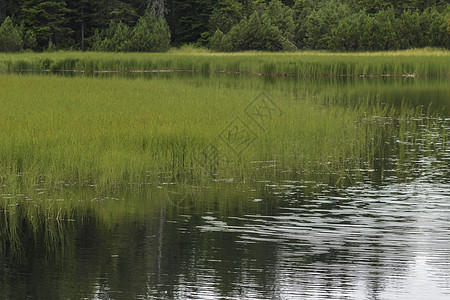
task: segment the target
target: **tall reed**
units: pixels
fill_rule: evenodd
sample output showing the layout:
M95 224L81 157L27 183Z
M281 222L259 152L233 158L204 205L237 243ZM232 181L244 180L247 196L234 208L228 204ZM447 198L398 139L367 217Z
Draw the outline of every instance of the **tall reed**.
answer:
M163 70L174 70L220 72L234 72L258 74L288 75L301 76L372 76L376 75L407 76L450 76L450 50L417 49L403 51L380 52L344 53L312 52L282 53L254 52L226 53L192 52L176 51L162 54L140 53L89 53L71 52L43 53L0 54L0 70L7 72L17 72L30 70L41 71L45 70L54 71L84 71L88 72L99 71Z

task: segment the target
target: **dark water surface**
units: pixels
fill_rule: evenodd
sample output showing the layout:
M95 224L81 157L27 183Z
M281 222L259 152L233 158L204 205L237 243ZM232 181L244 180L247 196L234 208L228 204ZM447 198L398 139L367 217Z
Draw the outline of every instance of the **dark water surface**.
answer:
M317 82L305 79L306 82L286 83L285 89L309 87L312 95L323 86L334 85L344 93L353 91L355 100L362 91L374 91L384 102L429 107L437 113L426 125L418 124L416 130L385 138L390 151L379 151L371 165L359 170L348 170L349 174L359 174L342 186L326 176L314 174L290 180L245 184L217 182L204 186L169 183L151 187L143 193L118 193L117 197L96 198L87 191L70 191L75 194L96 201L101 209L89 211L75 222L63 219L58 226L58 242L51 244L48 238L36 239L34 231L26 227L20 232L24 244L19 252L5 251L0 254L0 299L450 299L450 112L450 93L448 79L424 79L418 82L413 79L350 80L336 83ZM113 212L118 209L125 211L118 219ZM276 79L266 78L269 87Z

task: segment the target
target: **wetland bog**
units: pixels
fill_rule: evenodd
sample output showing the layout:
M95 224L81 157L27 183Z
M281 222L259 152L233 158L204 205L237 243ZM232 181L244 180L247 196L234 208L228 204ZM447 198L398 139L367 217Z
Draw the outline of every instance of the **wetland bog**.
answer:
M417 59L417 70L400 63L394 73L426 74L418 71L425 65L441 76L353 78L349 76L309 77L277 77L219 73L81 74L66 76L55 74L0 74L0 154L1 216L0 299L46 298L177 299L225 298L230 299L286 299L309 298L407 299L429 297L446 300L449 295L450 251L450 99L448 58L444 63ZM235 68L217 68L205 63L205 53L195 64L200 69L262 73L272 68L278 73L296 73L275 62L272 66L250 62ZM150 64L142 69L173 68L161 60L156 67ZM41 64L46 53L29 60ZM10 61L24 60L24 54L9 57ZM2 54L0 64L14 66L15 62L8 64ZM379 75L391 72L381 66Z

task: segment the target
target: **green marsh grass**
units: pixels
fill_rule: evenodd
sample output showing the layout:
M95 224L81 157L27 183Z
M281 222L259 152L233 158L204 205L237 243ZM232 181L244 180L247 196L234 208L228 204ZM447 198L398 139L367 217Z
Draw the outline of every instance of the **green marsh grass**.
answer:
M85 53L75 52L0 54L0 71L9 72L17 72L31 70L40 71L44 70L57 71L121 71L144 70L172 70L222 72L234 72L256 74L307 76L375 76L379 75L402 76L450 76L450 51L434 49L417 49L402 51L380 52L344 53L312 52L308 51L293 53L246 52L232 53L216 53L201 51L197 52L187 51L175 51L163 54L141 53L99 53L89 52Z
M388 115L393 113L390 106L375 106L362 103L353 107L324 105L313 98L296 99L291 92L272 90L271 95L283 113L282 117L274 118L261 131L249 120L244 121L257 137L242 154L236 155L218 136L236 116L245 119L244 109L258 95L260 87L256 84L253 89L241 85L231 90L224 80L211 80L208 85L197 85L192 82L162 78L129 80L118 77L110 78L99 78L7 75L1 77L0 116L2 120L0 135L0 177L3 185L29 187L37 185L48 187L64 184L81 186L92 185L102 188L125 184L148 184L159 180L161 174L193 178L233 178L237 180L250 180L263 176L272 177L271 173L263 168L252 168L251 162L277 161L278 167L296 172L306 168L307 163L319 166L330 165L338 170L347 158L360 158L369 136L376 133L365 129L358 129L356 122L365 115ZM221 155L232 156L232 162L225 160L216 165L202 159L202 153L211 144L218 148Z
M0 75L0 116L2 120L0 134L0 182L4 186L26 189L35 187L52 188L59 186L84 186L91 185L108 190L116 186L143 185L164 181L164 176L197 180L220 180L249 181L261 179L275 179L283 173L315 172L319 170L339 172L348 167L349 160L356 164L362 159L367 159L380 128L375 124L365 125L360 121L370 116L406 118L423 116L423 108L413 110L401 105L384 104L377 93L360 97L365 85L359 88L359 99L354 103L358 90L343 93L332 87L318 91L286 86L271 86L268 93L283 114L269 120L261 130L245 113L245 109L264 88L261 81L254 79L246 81L239 78L213 77L209 80L178 77L124 78L117 76L103 78L17 75ZM254 139L238 156L220 136L238 116L254 134ZM218 162L203 159L205 151L212 145L217 148L222 159Z
M422 86L423 81L409 78L392 82L381 79L352 81L342 89L340 79L275 80L271 78L233 76L222 74L193 76L181 74L127 77L112 75L104 76L10 75L0 75L0 187L1 235L7 239L9 250L19 252L22 246L21 231L30 230L49 244L49 249L70 244L64 236L72 221L80 222L84 216L95 214L100 222L111 226L130 215L135 216L157 210L171 203L172 209L180 209L186 203L191 207L209 207L211 199L218 198L211 191L230 191L239 186L248 191L260 182L276 182L305 178L337 185L359 179L358 169L373 169L377 158L387 156L386 151L397 152L401 161L405 146L394 147L396 138L406 139L435 113L428 108L416 105L414 98L391 101L389 91L405 92L405 86L413 95L424 89L438 100L449 91L439 78ZM237 117L241 118L257 136L241 154L237 155L218 136ZM270 118L261 130L245 115L245 109L264 89L283 114ZM216 163L202 159L202 154L211 143L217 148L222 158ZM258 204L243 202L235 204L245 211ZM138 189L142 193L138 201L133 202L129 193ZM217 204L224 213L230 208L225 200ZM164 187L173 182L179 183L172 191Z

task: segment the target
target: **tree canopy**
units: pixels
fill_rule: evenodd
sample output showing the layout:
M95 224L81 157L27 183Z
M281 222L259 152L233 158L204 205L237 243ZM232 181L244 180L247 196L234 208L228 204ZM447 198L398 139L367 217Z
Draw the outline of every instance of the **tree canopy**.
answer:
M47 49L85 49L107 51L165 51L172 45L176 46L188 43L204 46L220 51L259 50L278 51L290 51L298 49L319 49L340 51L385 50L406 49L416 47L435 47L450 48L450 4L448 0L399 0L395 1L373 0L148 0L0 0L0 23L2 27L0 51L17 51L24 49L39 51Z

